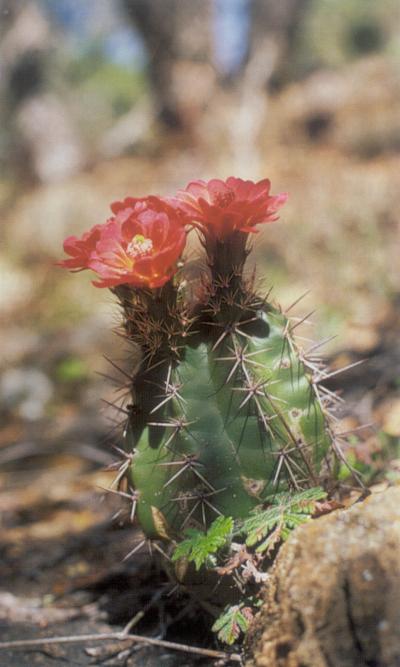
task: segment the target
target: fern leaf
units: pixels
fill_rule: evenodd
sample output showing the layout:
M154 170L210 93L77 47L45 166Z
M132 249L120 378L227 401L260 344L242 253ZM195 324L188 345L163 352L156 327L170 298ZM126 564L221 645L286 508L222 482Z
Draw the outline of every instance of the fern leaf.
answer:
M294 494L282 493L266 498L266 502L271 504L266 510L253 510L250 517L243 524L242 531L246 536L246 546L258 545L255 550L259 553L268 552L281 540L286 540L294 529L309 519L313 513L317 502L326 497L326 492L318 487Z
M176 561L183 558L195 563L196 570L207 564L211 565L215 564L213 558L214 554L226 544L233 529L233 519L230 517L219 516L211 525L206 533L193 529L187 529L185 532L186 538L176 546L175 550L172 556L172 560Z
M252 609L242 603L242 604L237 605L226 608L220 616L215 622L212 627L212 631L217 633L219 639L226 644L231 645L237 640L241 633L246 634L250 623L253 617Z

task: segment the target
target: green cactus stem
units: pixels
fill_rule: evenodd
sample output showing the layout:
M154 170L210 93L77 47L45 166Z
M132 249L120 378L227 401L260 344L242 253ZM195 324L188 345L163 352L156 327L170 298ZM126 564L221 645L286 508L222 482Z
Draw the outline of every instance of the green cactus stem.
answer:
M144 316L139 312L149 304L129 310L124 303L128 329L138 332L137 321L145 322L147 337L140 331L144 361L134 380L135 416L131 421L127 437L127 449L133 453L128 479L136 492L137 516L146 535L151 538L177 540L189 525L206 529L215 518L221 515L242 519L268 496L286 490L300 490L318 485L328 473L332 442L329 419L323 408L314 371L302 356L293 338L293 324L279 309L255 296L241 279L241 265L228 278L219 261L218 278L212 278L205 296L190 319L179 301L179 292L169 286L167 294L160 294L160 303Z

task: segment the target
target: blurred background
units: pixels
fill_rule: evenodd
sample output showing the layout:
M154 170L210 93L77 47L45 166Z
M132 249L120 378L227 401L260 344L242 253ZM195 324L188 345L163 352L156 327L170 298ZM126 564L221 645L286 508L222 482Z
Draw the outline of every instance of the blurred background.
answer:
M102 501L102 487L108 486L113 476L103 469L114 460L112 447L119 441L113 423L121 421L112 406L118 372L104 357L120 364L127 358L122 341L112 333L119 314L109 292L92 288L89 274L72 275L54 266L66 236L81 233L109 216L109 202L128 196L172 193L191 179L234 176L253 179L271 178L273 194L285 190L291 194L278 222L265 228L257 238L256 256L260 281L286 307L307 290L311 291L293 313L301 317L316 308L311 327L304 326L302 336L316 340L333 337L325 348L334 368L366 357L368 362L331 381L332 390L342 386L346 403L342 416L346 429L374 421L375 427L356 438L348 457L371 479L398 479L400 468L400 324L400 6L397 0L63 0L0 0L0 323L0 494L4 587L17 593L58 596L69 590L87 591L105 577L132 545L132 530L106 523L121 499Z

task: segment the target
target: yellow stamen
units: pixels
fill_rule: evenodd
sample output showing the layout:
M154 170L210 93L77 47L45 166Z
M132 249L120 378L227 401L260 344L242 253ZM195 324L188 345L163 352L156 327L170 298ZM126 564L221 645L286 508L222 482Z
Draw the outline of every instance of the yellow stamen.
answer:
M134 257L149 254L153 249L153 243L151 239L147 238L140 234L138 234L133 237L132 241L128 244L127 248L127 252L131 255L136 256Z

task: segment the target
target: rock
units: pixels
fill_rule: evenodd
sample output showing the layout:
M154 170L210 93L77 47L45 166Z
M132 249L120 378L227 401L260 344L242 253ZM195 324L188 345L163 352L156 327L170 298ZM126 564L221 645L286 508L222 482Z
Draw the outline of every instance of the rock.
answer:
M383 493L373 494L363 502L345 510L340 510L309 523L298 529L288 543L283 546L266 585L263 606L249 634L250 657L245 667L399 667L400 661L400 488L393 487Z

